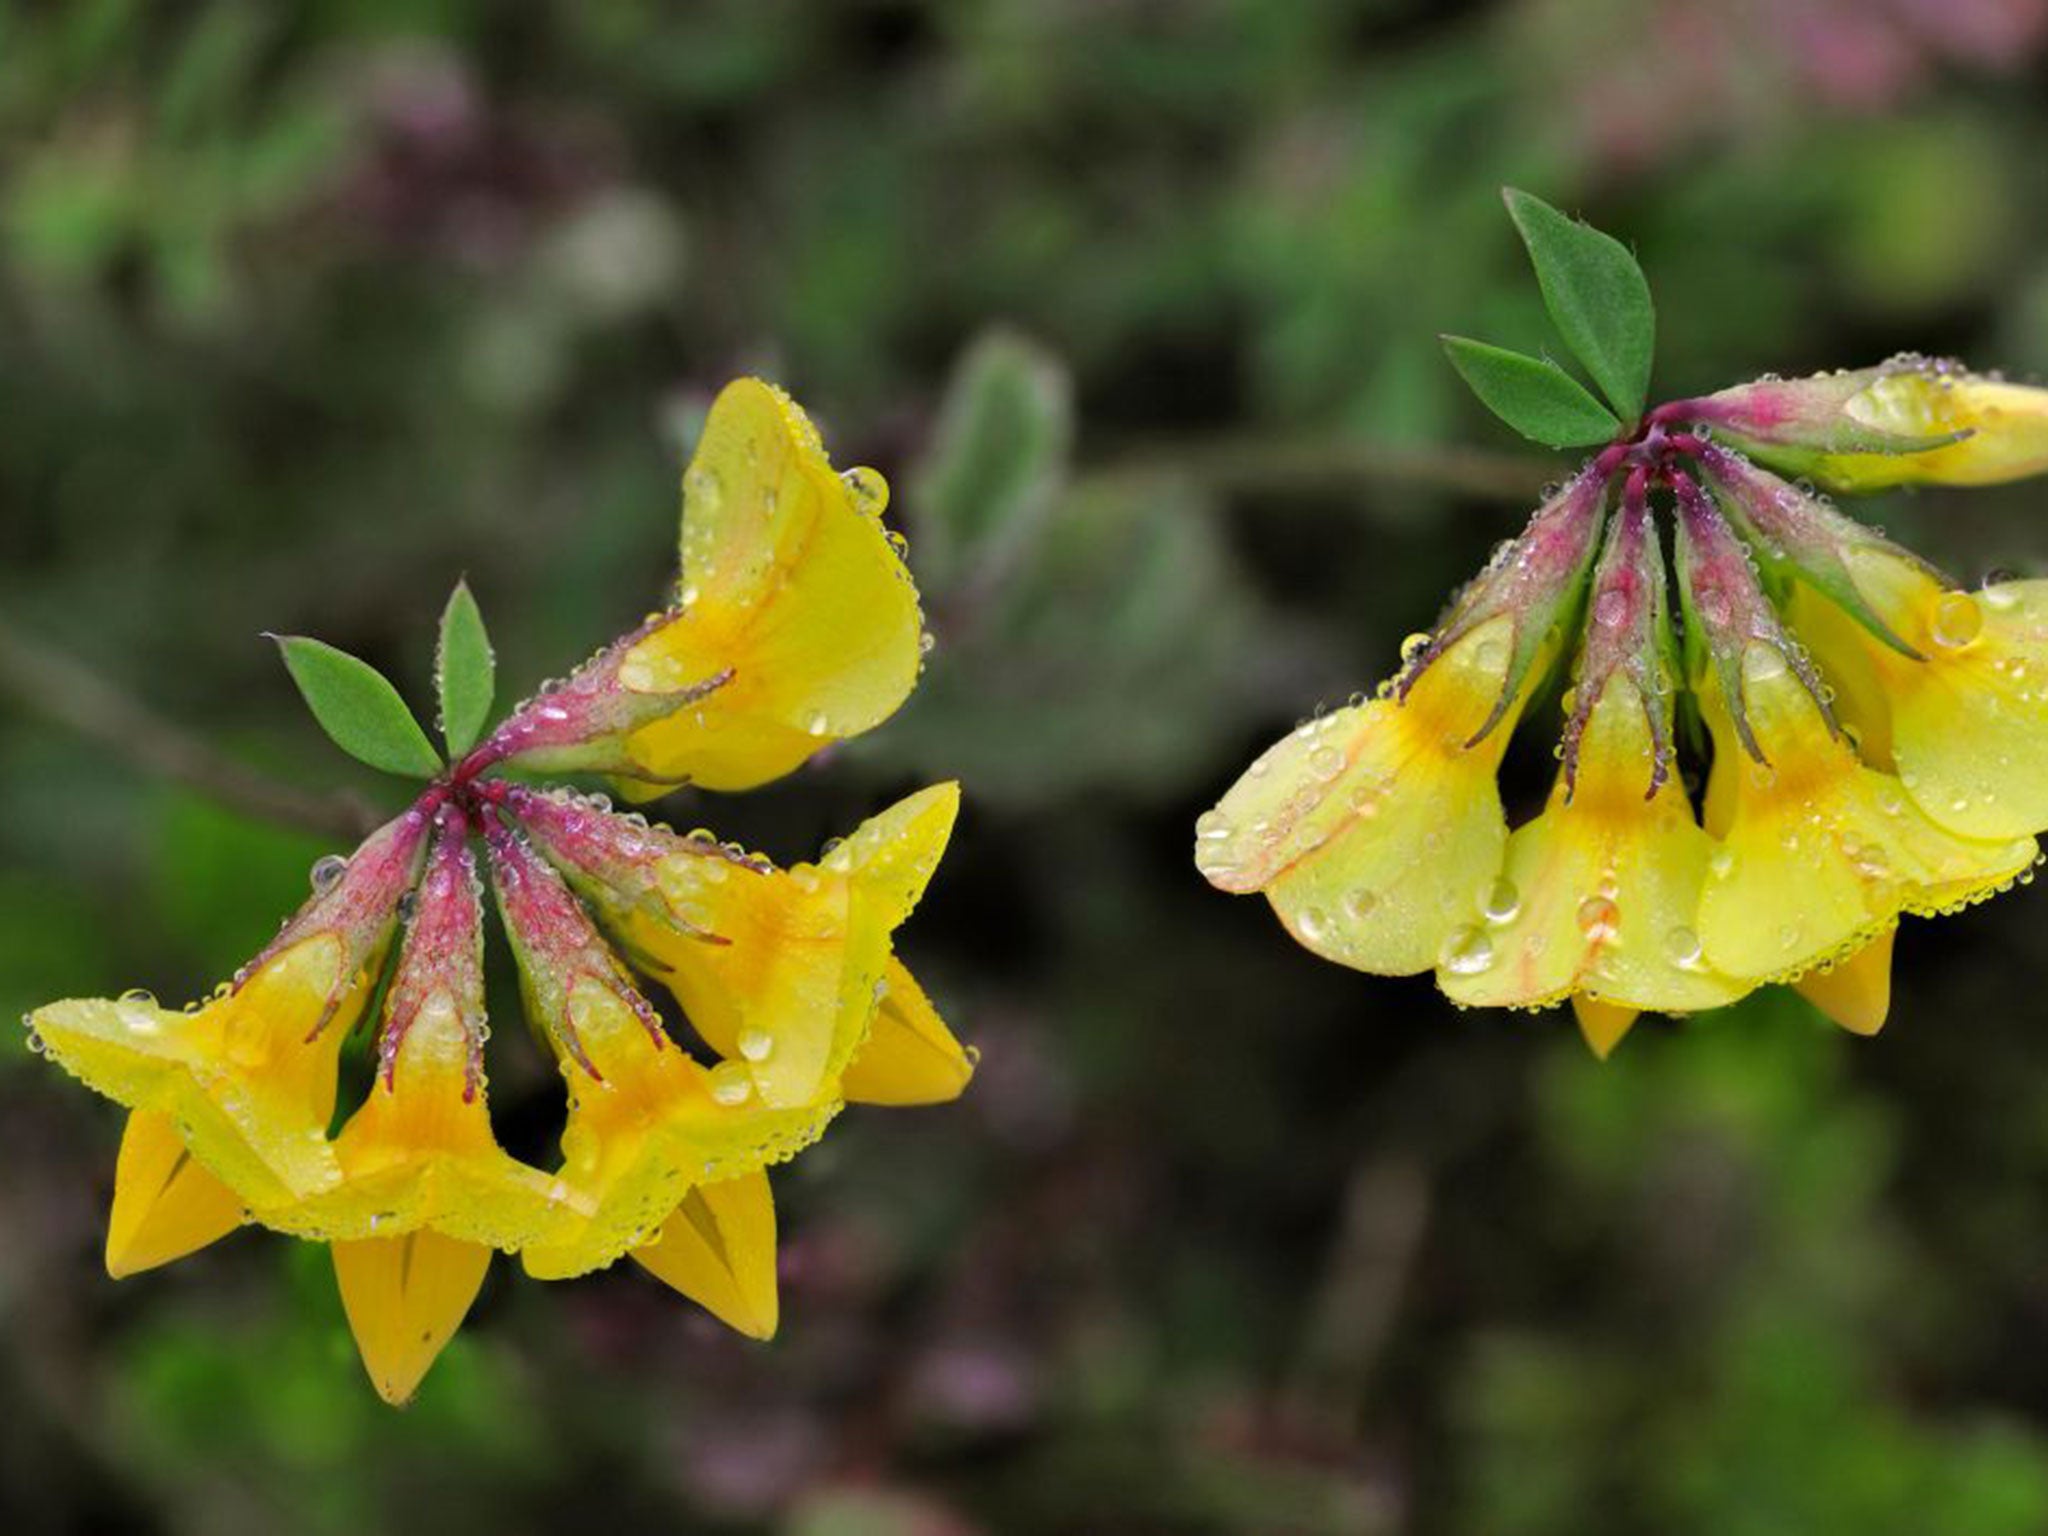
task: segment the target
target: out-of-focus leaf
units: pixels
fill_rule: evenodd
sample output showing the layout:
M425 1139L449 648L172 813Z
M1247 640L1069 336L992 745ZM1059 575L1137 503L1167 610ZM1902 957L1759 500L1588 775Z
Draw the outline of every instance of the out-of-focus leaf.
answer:
M1610 440L1622 423L1589 392L1554 363L1462 337L1446 336L1442 341L1451 362L1482 402L1506 423L1525 436L1553 448L1586 446Z
M1617 411L1631 422L1641 414L1645 402L1655 344L1655 315L1648 282L1632 253L1620 242L1527 193L1510 188L1503 193L1507 208L1528 250L1548 312L1562 336Z
M490 715L495 689L495 656L478 605L465 580L457 582L441 616L436 656L436 683L440 707L440 726L451 758L460 758L474 745Z
M441 759L392 684L367 663L324 642L304 636L280 636L275 637L287 667L319 724L342 749L366 764L397 775L429 779L442 768Z
M920 574L937 590L988 576L1011 558L1038 528L1064 481L1073 437L1072 383L1065 365L1048 351L1014 332L998 329L984 334L963 356L951 377L930 450L914 481Z

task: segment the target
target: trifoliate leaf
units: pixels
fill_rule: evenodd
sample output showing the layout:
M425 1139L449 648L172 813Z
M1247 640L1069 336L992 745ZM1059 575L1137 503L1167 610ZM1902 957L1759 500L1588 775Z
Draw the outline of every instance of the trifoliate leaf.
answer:
M436 657L436 678L441 714L441 730L451 757L460 758L474 745L490 715L495 689L494 653L478 606L466 582L457 583L441 616Z
M1649 284L1631 252L1617 240L1567 216L1531 194L1505 188L1504 200L1529 252L1548 313L1563 338L1616 410L1630 422L1644 409L1654 352L1655 318Z
M302 636L274 636L286 665L317 721L341 749L372 767L401 776L430 778L441 769L443 762L391 683L369 664L324 642Z
M1482 402L1505 422L1528 438L1556 449L1608 442L1620 430L1621 421L1584 388L1554 363L1465 338L1446 336L1442 340L1451 362Z

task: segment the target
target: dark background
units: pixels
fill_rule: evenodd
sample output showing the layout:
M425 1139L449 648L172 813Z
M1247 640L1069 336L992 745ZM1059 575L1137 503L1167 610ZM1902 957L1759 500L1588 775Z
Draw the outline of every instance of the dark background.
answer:
M709 394L738 371L765 372L812 408L837 457L887 472L940 639L918 696L891 724L767 792L663 806L791 860L915 783L964 778L963 827L902 949L984 1060L958 1106L852 1113L778 1181L785 1247L782 1337L749 1345L634 1271L543 1287L503 1264L411 1410L387 1411L361 1378L322 1251L256 1232L118 1285L98 1265L119 1113L0 1038L0 1527L12 1533L660 1530L838 1536L1133 1532L2025 1536L2048 1528L2048 915L2038 890L1902 935L1892 1024L1858 1042L1782 993L1679 1028L1648 1020L1602 1068L1562 1015L1457 1014L1427 983L1353 976L1298 951L1260 903L1211 893L1191 869L1191 824L1259 748L1314 706L1371 685L1554 474L1463 396L1435 334L1550 346L1497 186L1523 184L1632 241L1656 285L1662 395L1930 349L2024 376L2048 366L2048 5L2041 0L1630 0L588 4L0 4L0 1007L147 985L168 1000L201 995L269 937L350 807L398 793L321 740L259 631L308 631L372 657L424 702L435 613L465 571L492 622L508 701L636 620L673 576L677 473ZM1964 578L2048 566L2038 488L1892 499L1871 513ZM502 1120L544 1126L550 1077L519 1029L499 1029L490 1070Z

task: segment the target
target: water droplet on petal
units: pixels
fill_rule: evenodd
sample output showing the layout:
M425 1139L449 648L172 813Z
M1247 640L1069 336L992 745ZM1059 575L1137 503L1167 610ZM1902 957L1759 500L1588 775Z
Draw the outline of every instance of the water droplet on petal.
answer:
M1689 969L1699 965L1702 957L1702 944L1696 932L1688 926L1679 925L1670 929L1665 936L1665 948L1667 957L1673 965L1683 969Z
M1620 913L1616 902L1604 895L1594 895L1583 901L1577 911L1576 918L1579 928L1589 942L1599 943L1613 939L1617 933Z
M746 1102L753 1092L752 1078L746 1067L740 1063L727 1061L713 1068L708 1075L710 1096L719 1104L728 1107L735 1107Z
M1520 912L1520 892L1512 881L1504 876L1495 881L1486 896L1482 909L1488 921L1497 924L1511 923Z
M1960 649L1976 640L1983 629L1983 615L1976 598L1969 593L1960 590L1945 592L1934 601L1928 616L1929 634L1936 644L1946 649Z
M741 1030L737 1039L738 1052L747 1061L757 1063L764 1061L774 1052L774 1038L766 1031L752 1026Z
M1478 926L1468 925L1455 930L1447 939L1439 957L1443 968L1455 975L1477 975L1487 970L1493 964L1494 950L1491 939Z

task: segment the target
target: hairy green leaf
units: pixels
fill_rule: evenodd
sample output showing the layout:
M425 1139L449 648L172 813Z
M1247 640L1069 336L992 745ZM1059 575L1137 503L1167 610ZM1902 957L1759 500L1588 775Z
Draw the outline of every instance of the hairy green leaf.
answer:
M428 779L440 770L443 762L392 684L369 664L319 640L298 636L275 636L285 664L317 721L340 748L368 765L398 775Z
M1631 422L1643 413L1654 353L1655 315L1648 282L1631 252L1622 243L1528 194L1509 187L1502 196L1527 247L1549 315L1570 348L1620 415Z
M441 731L451 757L460 758L473 747L490 715L495 689L494 653L478 605L465 581L457 582L441 617L436 655L436 679L441 715Z
M1621 422L1586 389L1554 363L1465 338L1445 336L1442 340L1451 362L1482 402L1506 423L1525 436L1555 449L1608 442L1620 430Z

